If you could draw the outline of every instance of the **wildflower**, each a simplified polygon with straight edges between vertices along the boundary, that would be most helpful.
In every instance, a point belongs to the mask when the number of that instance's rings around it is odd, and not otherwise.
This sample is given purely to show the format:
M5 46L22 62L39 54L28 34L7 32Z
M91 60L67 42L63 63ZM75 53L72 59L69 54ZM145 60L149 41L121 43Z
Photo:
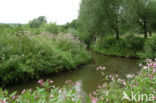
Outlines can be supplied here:
M122 83L126 86L127 85L126 82L124 82Z
M12 98L13 100L17 98L18 98L18 96L14 96L16 95L12 96Z
M119 77L117 73L115 76L115 77Z
M152 75L150 75L150 78L153 79L155 77Z
M0 99L0 103L7 103L5 98L4 100L2 100L4 99Z
M147 66L143 66L143 69L148 69L148 67Z
M50 98L53 98L53 95L50 95Z
M74 101L74 98L72 98L72 101Z
M108 90L106 93L106 96L108 96L109 92Z
M139 63L139 67L142 67L144 65L140 64Z
M113 82L114 80L113 76L112 78L111 78Z
M69 84L73 81L69 80L68 80L64 83L67 84Z
M102 71L106 69L106 67L99 66L98 68L97 66L97 71L100 70Z
M43 85L43 80L42 79L37 82L41 85Z
M95 102L99 99L95 98L92 98L92 102L95 103L97 103Z
M47 80L49 83L53 83L53 81L49 79Z
M60 89L59 92L59 94L63 91Z
M2 102L3 103L7 103L5 98Z
M128 74L127 77L129 79L133 78L133 75L132 74Z
M24 89L21 94L24 94L26 90Z
M96 95L96 92L93 92L94 95Z

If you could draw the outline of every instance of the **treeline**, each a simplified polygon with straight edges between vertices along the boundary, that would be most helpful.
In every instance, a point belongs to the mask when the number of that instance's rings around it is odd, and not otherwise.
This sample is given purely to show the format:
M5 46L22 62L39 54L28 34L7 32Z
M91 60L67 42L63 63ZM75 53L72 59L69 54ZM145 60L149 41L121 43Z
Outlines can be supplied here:
M156 13L156 2L153 0L82 0L81 2L79 15L78 19L78 23L80 31L84 31L82 32L87 34L85 35L90 35L90 39L93 39L98 36L104 36L108 35L115 34L117 40L118 39L119 39L122 34L130 33L132 34L136 33L140 34L144 34L145 39L146 38L150 35L151 37L152 33L152 29L153 31L156 27L156 19L155 21Z

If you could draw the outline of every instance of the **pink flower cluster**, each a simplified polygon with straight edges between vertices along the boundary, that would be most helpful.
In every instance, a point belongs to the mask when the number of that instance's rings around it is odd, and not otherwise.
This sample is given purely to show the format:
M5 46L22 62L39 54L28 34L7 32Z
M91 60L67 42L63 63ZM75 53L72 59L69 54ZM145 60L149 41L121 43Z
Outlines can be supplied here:
M42 86L44 85L43 79L41 79L37 82Z
M98 68L97 66L97 71L100 70L102 71L106 69L106 67L99 66Z
M7 103L6 100L7 99L0 99L0 103Z

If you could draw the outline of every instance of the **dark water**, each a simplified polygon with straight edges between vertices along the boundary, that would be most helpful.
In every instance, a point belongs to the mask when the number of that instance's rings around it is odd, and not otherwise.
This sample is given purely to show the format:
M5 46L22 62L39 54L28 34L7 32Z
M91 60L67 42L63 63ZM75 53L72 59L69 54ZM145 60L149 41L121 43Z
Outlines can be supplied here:
M138 71L139 71L137 64L137 60L133 59L124 58L114 57L104 56L99 54L93 53L92 54L92 60L87 64L79 68L78 70L70 72L64 72L46 77L42 78L45 79L50 79L54 81L55 86L62 87L64 84L66 80L71 80L75 82L79 82L81 85L81 90L87 94L97 89L97 86L103 83L104 83L104 76L102 76L100 72L95 69L99 66L105 66L106 68L105 73L109 75L110 74L118 74L120 78L126 79L126 75L134 73L134 74ZM30 88L35 89L37 85L38 86L39 86L36 80L32 80L32 81L26 83L10 86L7 88L9 91L10 92L17 91L21 92L24 89L28 89Z

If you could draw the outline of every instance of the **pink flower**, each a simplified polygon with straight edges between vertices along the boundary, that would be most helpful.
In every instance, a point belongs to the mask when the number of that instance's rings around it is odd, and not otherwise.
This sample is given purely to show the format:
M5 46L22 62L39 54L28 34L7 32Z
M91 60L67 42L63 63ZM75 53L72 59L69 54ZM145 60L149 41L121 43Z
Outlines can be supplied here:
M106 93L106 96L108 96L109 92L108 90Z
M124 82L122 83L126 86L127 85L126 82Z
M97 66L97 70L101 70L102 71L106 69L106 67L99 66L98 68Z
M94 95L96 95L96 92L93 92Z
M50 98L53 98L53 95L50 95Z
M41 85L43 85L43 80L41 79L37 82Z
M4 100L2 100L4 99L0 99L0 103L7 103L5 98Z
M24 89L21 94L24 94L26 90Z
M95 103L97 103L95 102L99 99L95 98L92 98L92 102Z
M150 77L152 80L154 76L152 75L150 75Z
M13 100L17 98L18 98L18 96L14 96L16 95L12 96L12 98Z
M118 74L116 74L115 77L118 77Z
M127 77L129 79L133 78L133 75L132 74L128 74Z
M49 79L47 80L49 83L53 83L53 81Z

